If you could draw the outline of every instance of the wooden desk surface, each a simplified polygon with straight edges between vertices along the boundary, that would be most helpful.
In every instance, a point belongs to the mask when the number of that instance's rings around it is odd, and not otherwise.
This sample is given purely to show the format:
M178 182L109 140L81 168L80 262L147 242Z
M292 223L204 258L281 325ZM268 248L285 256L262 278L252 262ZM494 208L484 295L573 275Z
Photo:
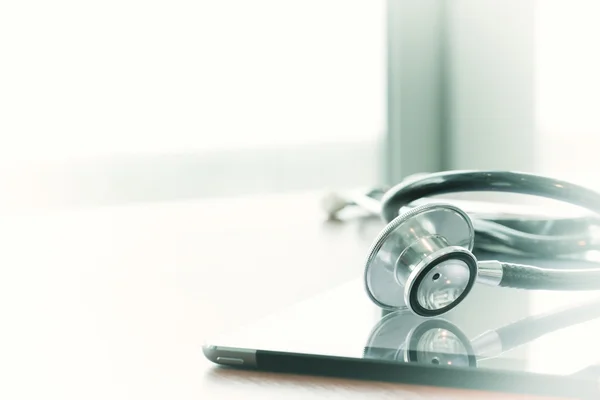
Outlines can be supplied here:
M306 397L336 399L360 398L429 399L471 398L512 399L524 397L394 384L251 372L215 367L202 356L203 339L279 309L360 275L364 254L377 228L365 229L355 224L324 223L316 195L304 194L236 199L137 205L0 216L0 399L184 399L225 398L298 399Z

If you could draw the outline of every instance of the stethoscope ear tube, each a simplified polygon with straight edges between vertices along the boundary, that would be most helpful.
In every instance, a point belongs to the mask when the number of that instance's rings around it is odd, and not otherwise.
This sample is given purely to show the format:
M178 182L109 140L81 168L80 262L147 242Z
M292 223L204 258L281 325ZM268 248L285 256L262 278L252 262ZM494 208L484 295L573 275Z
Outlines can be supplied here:
M416 200L437 195L461 192L497 192L514 193L538 196L561 201L586 208L600 215L600 194L588 188L568 182L538 175L518 172L500 171L451 171L430 174L398 184L386 192L382 199L381 211L383 219L389 222L397 216L400 209Z
M511 212L496 203L477 202L452 199L449 203L459 207L471 216L476 238L475 250L497 253L506 253L519 256L553 258L559 257L580 259L583 253L592 250L600 250L600 237L595 233L600 227L600 216L590 215L572 215L574 210L566 214L562 210L544 211L537 208L514 205ZM348 206L358 207L364 215L381 216L381 199L386 192L382 189L374 189L367 191L361 191L342 193L329 193L322 200L322 206L329 219L337 220L345 217L339 213ZM415 200L410 206L402 207L400 212L405 213L418 206L431 203L433 198ZM529 217L530 211L536 214Z
M544 257L555 257L576 254L586 251L600 249L600 241L592 235L589 228L579 232L571 234L560 234L556 235L548 234L539 234L523 232L493 221L474 219L472 221L477 237L476 247L484 249L495 246L503 246L504 250L509 252L527 256L538 255Z

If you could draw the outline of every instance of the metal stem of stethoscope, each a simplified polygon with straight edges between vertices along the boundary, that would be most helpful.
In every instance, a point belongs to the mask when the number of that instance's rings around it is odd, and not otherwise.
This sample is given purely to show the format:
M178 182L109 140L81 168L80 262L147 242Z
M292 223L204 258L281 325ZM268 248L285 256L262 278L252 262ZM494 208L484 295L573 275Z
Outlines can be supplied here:
M328 219L335 219L341 211L349 207L356 206L365 211L368 215L377 216L381 215L381 203L379 199L373 197L371 194L375 189L372 191L362 191L364 190L349 192L333 192L326 194L322 200L322 209L326 212Z

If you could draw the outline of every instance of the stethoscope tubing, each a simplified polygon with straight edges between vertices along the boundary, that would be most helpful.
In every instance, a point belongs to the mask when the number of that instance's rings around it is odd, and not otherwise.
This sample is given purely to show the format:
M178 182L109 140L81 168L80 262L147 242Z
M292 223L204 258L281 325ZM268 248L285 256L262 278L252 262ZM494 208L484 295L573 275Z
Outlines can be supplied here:
M413 202L423 200L419 195L424 194L428 197L448 193L482 191L495 191L536 195L586 207L600 214L600 195L586 188L566 182L530 174L500 171L454 171L424 175L404 182L388 190L373 190L369 192L346 193L341 200L348 205L356 205L371 215L380 215L387 223L400 213L414 207ZM570 224L578 227L579 231L568 234L542 234L520 231L504 224L505 215L494 218L488 214L482 218L476 213L469 213L472 219L476 235L476 249L484 251L504 251L514 254L529 256L558 257L576 257L591 250L600 250L600 237L591 231L591 226L600 226L600 219L593 214L585 217L565 218L558 219L563 225ZM533 189L526 186L533 182ZM383 199L377 199L373 194Z
M412 179L398 184L386 192L382 198L381 213L385 221L389 222L397 216L400 209L416 200L438 195L461 192L496 192L513 193L538 196L561 201L582 207L600 215L600 194L588 188L568 182L533 174L507 171L450 171L429 174L416 179Z

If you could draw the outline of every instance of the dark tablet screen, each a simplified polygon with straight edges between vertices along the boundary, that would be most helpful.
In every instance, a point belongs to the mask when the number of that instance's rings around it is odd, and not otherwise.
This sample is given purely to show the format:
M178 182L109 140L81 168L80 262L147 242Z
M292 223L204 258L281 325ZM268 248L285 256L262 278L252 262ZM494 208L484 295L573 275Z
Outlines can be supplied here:
M442 367L462 367L517 371L556 375L581 375L600 376L600 327L600 292L530 291L477 285L460 305L448 313L437 318L418 317L405 310L386 313L374 306L365 293L361 278L353 281L256 322L233 333L213 340L211 345L292 353L375 359L403 363L410 362ZM564 261L540 262L529 259L529 263L551 267L568 267L581 268L583 264Z

